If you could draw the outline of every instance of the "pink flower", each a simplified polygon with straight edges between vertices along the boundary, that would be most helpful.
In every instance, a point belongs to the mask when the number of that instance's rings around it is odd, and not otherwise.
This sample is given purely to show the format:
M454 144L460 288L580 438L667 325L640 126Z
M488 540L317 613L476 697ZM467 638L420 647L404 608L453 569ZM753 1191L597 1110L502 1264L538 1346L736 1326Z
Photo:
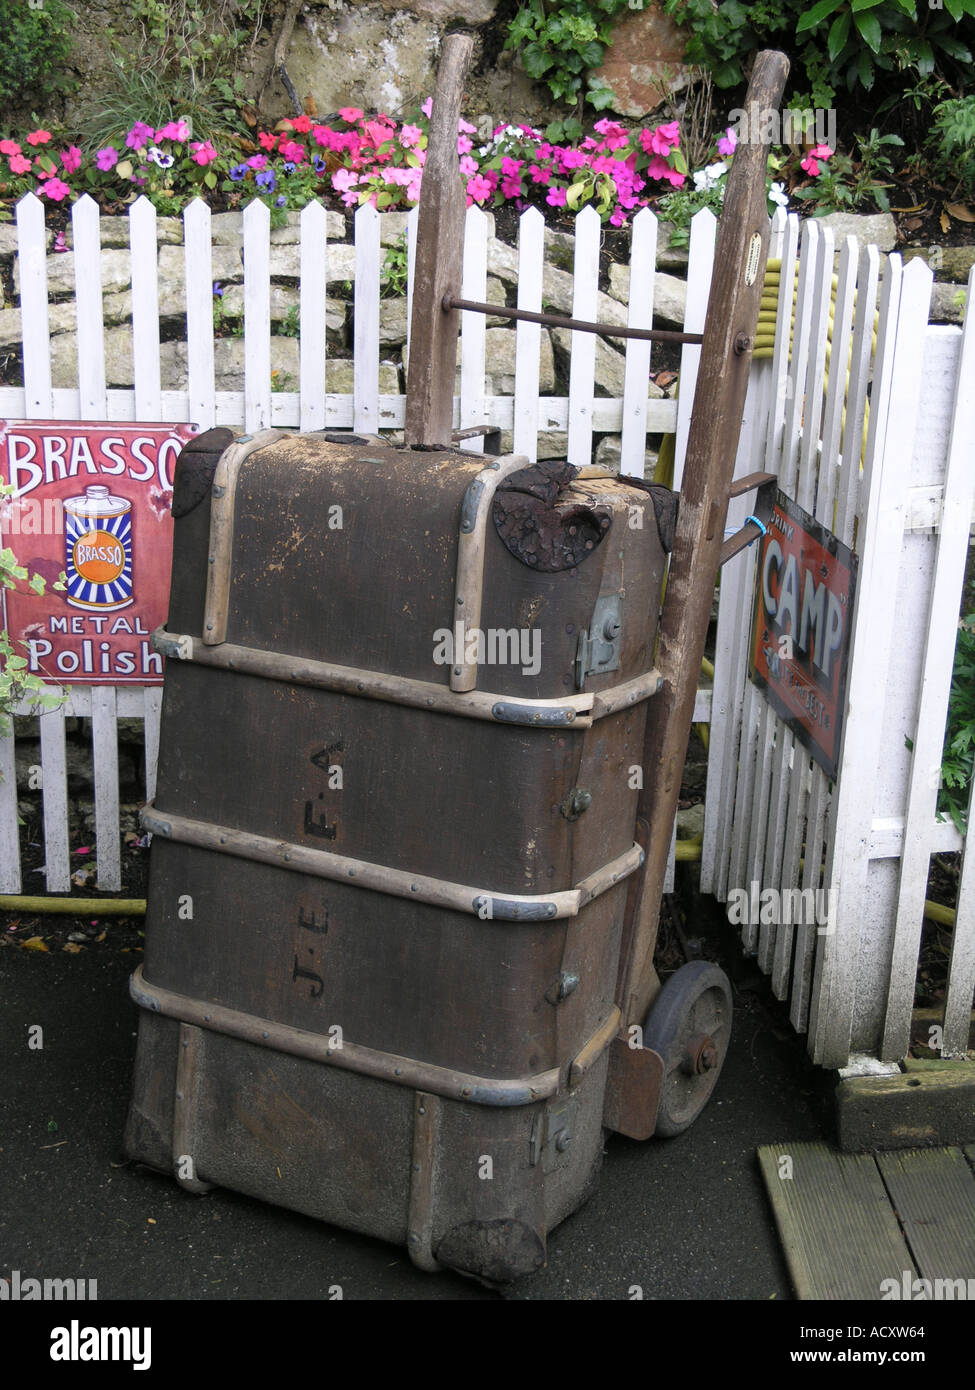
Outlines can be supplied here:
M459 167L461 175L466 178L476 175L478 171L478 165L476 160L469 155L465 155L459 159Z
M27 143L33 146L37 146L49 142L52 134L48 131L39 129L27 135Z
M482 175L478 173L468 180L466 188L467 195L473 202L482 203L492 195L492 184Z
M473 147L472 142L468 136L463 134L458 136L457 146L458 154L462 155L470 153Z
M662 179L669 182L675 187L682 187L686 177L675 170L659 155L655 155L651 161L646 172L649 178Z
M195 142L190 146L193 152L192 159L202 167L213 162L218 158L217 152L211 142L206 141L204 142Z
M137 121L126 135L126 147L141 150L154 136L153 128L145 123Z
M312 123L310 118L307 114L303 113L292 122L293 128L295 132L303 134L308 133L312 127Z
M801 166L806 173L813 177L818 176L820 169L818 160L824 161L830 158L833 152L828 145L816 144L800 162Z
M274 133L260 132L258 136L259 143L263 149L270 151L274 149L277 142L277 137Z
M720 137L717 143L717 150L719 154L726 157L733 154L737 146L737 138L733 129L729 126L726 130L725 136Z
M72 146L62 152L61 159L62 166L67 174L73 173L80 167L82 160L82 154L80 149L76 146Z
M672 148L679 146L680 140L679 124L676 120L666 124L661 125L652 131L644 130L640 132L640 144L646 153L658 155L665 157L669 154Z
M181 120L176 122L171 121L157 131L155 137L157 141L167 139L179 142L185 142L189 137L189 130L186 121Z
M307 153L303 145L294 141L289 140L279 145L279 153L286 160L291 161L297 164L306 161L307 157Z
M616 227L620 227L624 225L626 221L626 211L621 207L617 207L609 218L610 224Z
M26 174L32 169L32 161L19 154L15 154L10 157L10 169L15 174Z
M119 158L118 153L114 147L108 146L99 151L96 156L96 164L98 169L103 172L111 170L117 163Z
M364 114L361 109L352 107L344 107L337 112L338 116L348 124L353 124L360 120Z
M566 188L556 186L550 187L546 199L547 204L554 207L564 207L566 204Z
M586 154L580 150L563 149L558 151L559 159L563 172L584 166L586 162Z
M428 119L431 117L433 106L433 97L427 97L420 107L422 112Z
M605 118L595 124L595 130L604 136L603 147L611 150L620 148L628 144L628 136L624 128L617 123Z
M332 176L332 185L335 190L340 193L344 193L350 191L359 181L359 175L351 170L342 168L336 171Z
M377 150L390 139L393 133L393 128L378 118L374 120L365 122L362 127L364 136L370 145Z
M50 177L44 185L43 193L51 199L59 202L69 195L71 191L68 185L56 177Z
M472 135L477 133L477 128L462 118L460 118L458 124L458 131L462 134Z
M550 182L552 175L552 171L550 168L531 164L529 168L529 173L533 182L539 184L546 185Z
M407 149L416 147L422 137L422 130L417 126L409 124L404 124L401 128L399 136L399 142L402 147Z
M22 154L21 146L16 142L10 139L0 140L0 154L8 156L16 156Z
M262 170L268 165L268 160L266 155L252 155L246 162L248 167L256 171Z

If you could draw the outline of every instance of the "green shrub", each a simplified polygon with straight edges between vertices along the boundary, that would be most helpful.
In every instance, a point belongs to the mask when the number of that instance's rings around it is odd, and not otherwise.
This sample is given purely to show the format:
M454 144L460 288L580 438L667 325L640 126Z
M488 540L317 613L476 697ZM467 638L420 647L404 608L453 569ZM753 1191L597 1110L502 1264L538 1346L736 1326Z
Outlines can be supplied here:
M934 154L935 171L946 180L954 180L959 191L966 197L975 197L975 94L965 97L943 101L935 108L931 144Z
M838 91L904 90L913 80L935 74L949 76L964 88L975 39L975 0L943 0L943 7L932 8L926 0L823 0L811 5L805 0L764 0L748 6L734 0L664 0L665 11L692 31L685 54L686 61L709 68L718 87L729 88L742 84L744 65L756 49L781 48L791 57L793 89L809 93L813 107L830 107Z
M942 785L939 797L939 813L950 816L961 832L965 835L969 800L975 761L975 580L968 585L965 607L969 610L960 620L955 654L942 766Z
M11 105L31 105L38 107L47 99L68 88L69 81L63 67L70 51L70 35L74 22L73 13L59 0L43 0L43 8L32 8L23 0L0 0L0 32L4 36L0 48L0 103Z
M644 9L646 0L580 0L559 0L547 4L542 0L529 0L519 8L510 22L504 48L517 51L523 67L531 77L546 84L555 99L581 107L586 100L597 109L611 107L615 98L610 86L599 79L587 78L587 73L601 64L612 33L613 21L625 9ZM589 91L582 89L585 80Z

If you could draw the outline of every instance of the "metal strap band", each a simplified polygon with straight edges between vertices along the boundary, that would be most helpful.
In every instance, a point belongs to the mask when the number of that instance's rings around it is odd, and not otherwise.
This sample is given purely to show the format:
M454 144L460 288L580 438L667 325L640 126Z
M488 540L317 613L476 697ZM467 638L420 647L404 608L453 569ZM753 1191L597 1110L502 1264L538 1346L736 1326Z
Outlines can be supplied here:
M141 813L143 827L162 838L334 881L477 916L484 920L530 922L574 917L589 902L628 876L644 862L644 851L636 844L570 889L546 895L496 895L484 889L422 875L415 875L379 864L179 816L160 813L150 802Z
M467 660L467 633L480 627L487 522L491 503L498 486L505 478L530 466L528 456L510 455L493 462L480 471L467 488L462 505L456 577L454 622L452 629L456 636L450 679L451 688L456 692L474 691L477 681L477 661Z
M173 634L160 626L151 636L152 647L166 657L271 679L498 723L534 728L588 729L596 719L635 705L657 693L661 680L656 667L640 676L600 692L571 695L558 699L513 699L479 691L457 692L435 683L282 654L224 642L218 647L207 645L194 636Z
M135 1003L149 1011L269 1049L467 1103L503 1107L533 1104L558 1093L560 1072L558 1068L517 1079L486 1078L427 1063L356 1044L343 1039L340 1046L327 1036L265 1019L234 1009L192 998L145 982L141 964L130 978L130 993Z
M218 462L212 483L209 545L203 640L207 645L219 644L225 640L228 620L234 528L236 487L240 467L249 455L289 436L279 430L268 429L240 437L224 451Z

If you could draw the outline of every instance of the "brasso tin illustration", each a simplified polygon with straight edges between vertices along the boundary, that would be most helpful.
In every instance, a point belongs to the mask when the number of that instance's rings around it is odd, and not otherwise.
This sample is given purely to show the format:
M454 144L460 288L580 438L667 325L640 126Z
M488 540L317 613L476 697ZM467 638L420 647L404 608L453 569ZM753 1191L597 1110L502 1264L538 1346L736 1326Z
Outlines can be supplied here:
M132 579L132 505L130 501L111 494L108 486L95 484L87 486L84 495L67 498L64 503L68 605L84 610L106 612L128 607L133 602Z

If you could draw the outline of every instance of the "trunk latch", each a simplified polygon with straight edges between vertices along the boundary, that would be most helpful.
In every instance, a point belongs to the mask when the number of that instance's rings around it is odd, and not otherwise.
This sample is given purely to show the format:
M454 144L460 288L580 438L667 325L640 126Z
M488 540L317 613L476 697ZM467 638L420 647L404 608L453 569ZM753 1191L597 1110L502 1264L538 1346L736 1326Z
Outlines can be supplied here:
M587 676L608 673L619 669L622 627L622 597L619 593L602 597L596 602L588 631L582 630L579 635L575 663L575 679L576 689L582 691Z

